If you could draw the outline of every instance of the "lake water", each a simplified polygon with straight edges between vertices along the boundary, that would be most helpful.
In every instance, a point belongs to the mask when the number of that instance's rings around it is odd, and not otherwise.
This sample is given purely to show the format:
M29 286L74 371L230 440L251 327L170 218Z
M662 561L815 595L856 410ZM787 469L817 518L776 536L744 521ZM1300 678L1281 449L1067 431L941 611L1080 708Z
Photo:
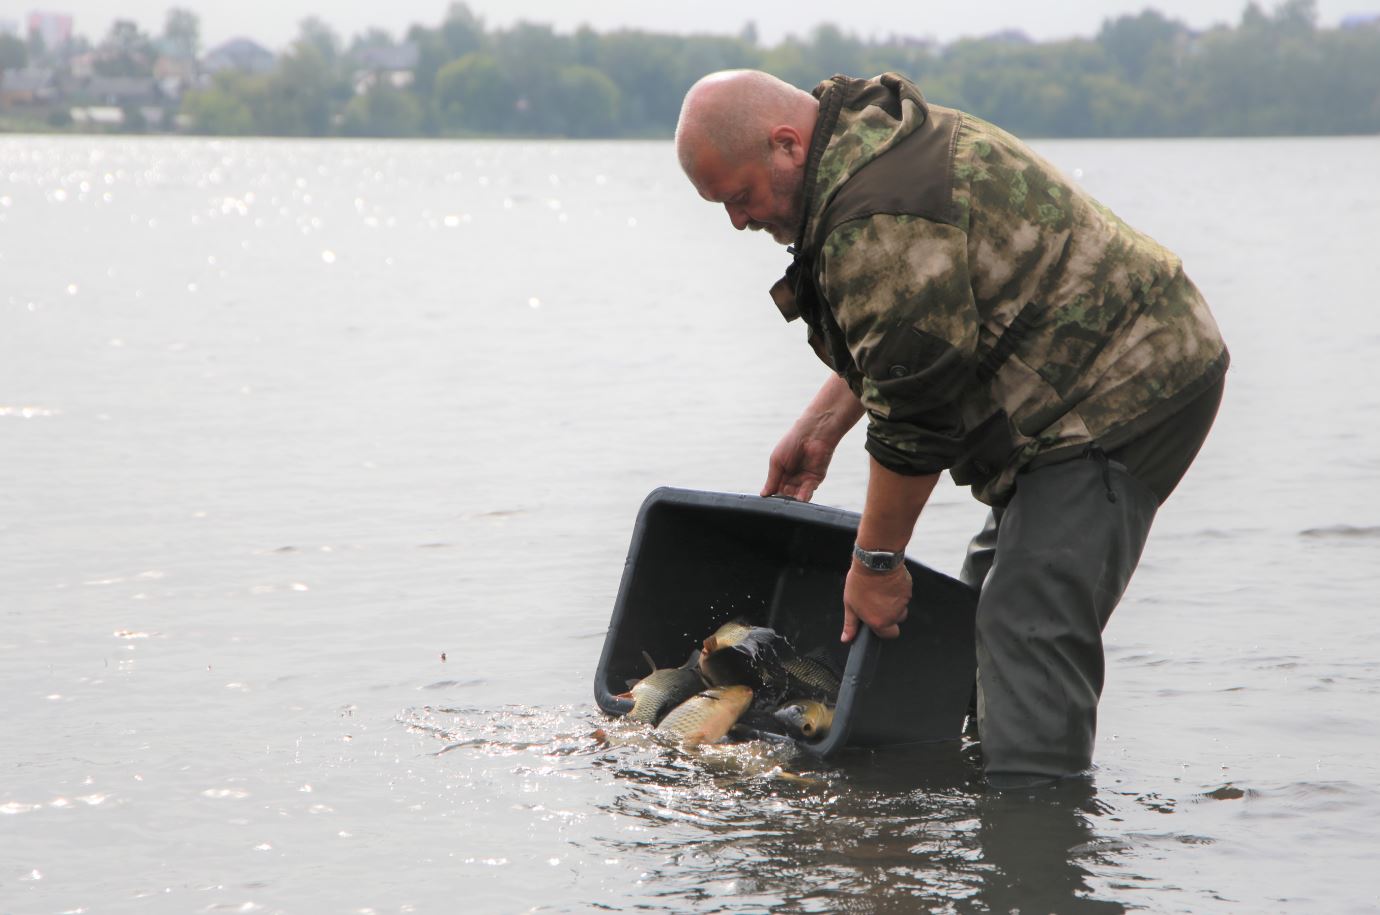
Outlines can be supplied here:
M1380 908L1376 821L1380 821L1380 429L1380 139L1038 143L1039 148L1129 220L1177 250L1211 302L1234 355L1222 414L1194 469L1162 512L1138 573L1107 631L1109 666L1092 787L1031 800L986 794L968 748L853 755L785 781L743 752L696 759L593 742L592 680L638 505L656 485L757 492L770 449L823 377L798 325L785 326L764 293L784 265L783 251L761 236L739 235L680 178L669 143L337 142L7 136L0 143L0 656L0 912L1123 912L1371 912ZM953 574L984 509L946 482L919 524L911 555ZM815 500L860 509L867 459L855 432Z

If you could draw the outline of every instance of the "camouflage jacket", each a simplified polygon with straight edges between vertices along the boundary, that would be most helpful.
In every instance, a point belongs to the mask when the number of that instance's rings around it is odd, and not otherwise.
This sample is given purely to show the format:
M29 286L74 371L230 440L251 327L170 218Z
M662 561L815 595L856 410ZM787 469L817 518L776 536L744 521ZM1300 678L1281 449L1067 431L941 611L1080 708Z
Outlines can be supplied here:
M789 273L772 291L786 319L803 316L816 354L848 383L870 414L866 448L883 466L913 476L946 469L982 501L999 506L1010 497L1019 470L1075 456L1093 443L1114 449L1161 421L1222 377L1229 359L1214 319L1174 254L1130 227L1011 135L968 114L928 104L914 85L890 72L870 81L835 77L815 89L821 111L806 164L804 220Z

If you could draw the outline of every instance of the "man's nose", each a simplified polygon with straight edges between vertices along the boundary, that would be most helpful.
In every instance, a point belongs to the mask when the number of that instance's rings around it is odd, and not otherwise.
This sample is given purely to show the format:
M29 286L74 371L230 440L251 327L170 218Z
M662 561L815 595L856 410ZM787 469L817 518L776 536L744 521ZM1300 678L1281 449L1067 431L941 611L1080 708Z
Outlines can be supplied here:
M743 208L726 203L725 208L734 227L739 230L744 230L749 223L749 219Z

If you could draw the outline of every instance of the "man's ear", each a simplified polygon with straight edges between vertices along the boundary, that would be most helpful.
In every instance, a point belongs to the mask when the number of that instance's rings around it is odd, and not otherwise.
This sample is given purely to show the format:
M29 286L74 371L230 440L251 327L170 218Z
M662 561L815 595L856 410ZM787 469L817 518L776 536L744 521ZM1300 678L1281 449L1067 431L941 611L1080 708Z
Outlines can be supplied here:
M807 157L808 150L799 131L788 125L779 125L770 132L771 145L773 150L780 149L788 154L795 165L802 165Z

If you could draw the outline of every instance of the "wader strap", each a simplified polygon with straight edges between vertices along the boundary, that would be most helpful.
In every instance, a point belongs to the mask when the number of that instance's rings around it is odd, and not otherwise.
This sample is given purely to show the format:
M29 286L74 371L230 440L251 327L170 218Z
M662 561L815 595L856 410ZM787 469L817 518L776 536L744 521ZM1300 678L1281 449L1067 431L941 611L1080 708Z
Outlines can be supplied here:
M1099 463L1101 468L1102 479L1106 493L1107 500L1112 503L1117 503L1117 498L1112 486L1109 457L1098 443L1092 441L1085 450L1084 456Z

